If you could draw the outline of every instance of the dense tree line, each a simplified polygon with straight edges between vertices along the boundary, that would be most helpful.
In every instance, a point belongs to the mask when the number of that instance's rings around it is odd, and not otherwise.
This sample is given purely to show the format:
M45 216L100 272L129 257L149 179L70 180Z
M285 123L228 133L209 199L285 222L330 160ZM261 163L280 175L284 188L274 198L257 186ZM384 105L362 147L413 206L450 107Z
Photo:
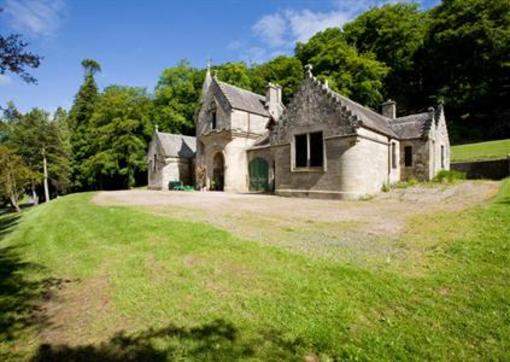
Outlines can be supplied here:
M283 100L287 104L302 80L304 64L311 64L316 75L337 91L377 111L381 101L391 98L397 100L400 115L423 111L440 100L445 100L452 141L457 142L482 139L510 137L510 0L444 0L437 6L425 12L416 4L394 3L372 8L340 28L330 28L316 34L306 42L297 44L293 55L279 56L262 64L248 65L242 62L232 62L212 66L212 72L220 80L263 94L268 81L283 86ZM194 68L186 59L162 71L153 93L141 88L115 85L99 90L94 77L102 68L92 58L82 61L85 76L69 112L59 108L53 115L36 108L22 115L12 103L3 108L3 116L0 125L0 178L2 182L1 197L17 208L18 196L27 191L34 198L48 198L71 191L123 188L144 184L146 167L145 152L155 126L166 132L194 134L194 121L199 107L205 68ZM17 73L30 83L36 80L25 71L27 67L38 67L41 58L30 53L18 35L0 37L0 74L7 71Z

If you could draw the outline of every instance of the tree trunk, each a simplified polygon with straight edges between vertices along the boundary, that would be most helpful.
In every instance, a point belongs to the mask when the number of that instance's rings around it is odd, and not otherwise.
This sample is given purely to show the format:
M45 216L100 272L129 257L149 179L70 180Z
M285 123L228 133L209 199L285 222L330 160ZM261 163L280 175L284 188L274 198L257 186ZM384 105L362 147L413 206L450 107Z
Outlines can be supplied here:
M13 208L18 212L22 211L21 210L18 203L16 195L12 194L10 196L10 201Z
M46 160L45 150L43 147L42 151L43 159L43 164L44 180L44 184L45 202L51 201L50 200L48 183L47 158Z
M38 196L35 189L35 185L32 181L31 187L32 195L32 197L34 205L38 205Z

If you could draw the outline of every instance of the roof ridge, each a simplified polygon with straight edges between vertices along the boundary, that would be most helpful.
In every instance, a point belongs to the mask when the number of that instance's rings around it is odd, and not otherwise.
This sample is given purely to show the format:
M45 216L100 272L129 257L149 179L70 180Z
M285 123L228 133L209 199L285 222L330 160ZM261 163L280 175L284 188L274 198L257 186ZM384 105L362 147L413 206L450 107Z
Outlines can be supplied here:
M266 96L259 94L247 89L239 87L240 86L233 85L229 83L218 80L216 80L219 84L228 86L234 88L235 88L242 91L247 92L260 97L263 98Z

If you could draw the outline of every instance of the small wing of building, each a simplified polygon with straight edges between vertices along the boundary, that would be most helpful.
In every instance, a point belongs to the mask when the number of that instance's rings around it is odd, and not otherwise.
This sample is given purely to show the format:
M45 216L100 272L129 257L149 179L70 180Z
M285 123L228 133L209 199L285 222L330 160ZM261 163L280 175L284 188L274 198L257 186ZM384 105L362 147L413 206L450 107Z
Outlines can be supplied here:
M170 182L180 182L185 185L194 185L194 160L196 152L196 137L188 136L160 132L156 130L149 145L149 150L147 155L148 167L148 185L150 189L164 190L168 190Z

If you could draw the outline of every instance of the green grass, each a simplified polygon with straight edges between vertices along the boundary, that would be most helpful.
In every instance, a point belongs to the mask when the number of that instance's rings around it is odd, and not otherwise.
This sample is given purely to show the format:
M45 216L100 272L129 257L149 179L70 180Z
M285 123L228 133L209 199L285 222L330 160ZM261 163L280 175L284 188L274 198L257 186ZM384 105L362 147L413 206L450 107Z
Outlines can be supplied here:
M452 162L480 160L485 160L505 158L510 154L510 138L505 140L492 141L469 144L453 146L451 148Z
M234 237L226 231L203 224L179 221L126 207L101 207L90 204L90 194L70 195L26 211L21 218L11 214L0 215L0 321L0 360L57 360L117 361L152 360L299 360L305 358L363 360L507 360L510 342L510 181L506 180L496 198L489 204L462 212L436 214L411 220L401 242L402 250L419 245L427 256L418 259L424 272L414 276L397 273L391 267L372 270L296 253L284 249Z

